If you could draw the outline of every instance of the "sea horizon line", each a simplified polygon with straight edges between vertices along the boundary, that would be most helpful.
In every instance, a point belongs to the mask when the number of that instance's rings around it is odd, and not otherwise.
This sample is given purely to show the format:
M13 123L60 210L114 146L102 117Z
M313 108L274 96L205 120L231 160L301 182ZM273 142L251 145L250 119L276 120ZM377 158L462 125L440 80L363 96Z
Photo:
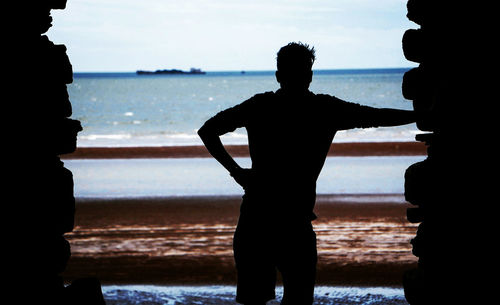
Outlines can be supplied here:
M313 73L321 74L325 73L330 74L360 74L373 72L394 73L403 73L413 68L414 67L386 67L384 68L333 68L313 69ZM251 75L274 74L275 69L271 70L247 70L243 69L239 70L201 70L207 74L200 74L199 76L222 74L236 74ZM77 77L79 76L100 75L136 75L136 72L142 70L148 70L146 69L138 69L135 71L74 71L73 75ZM158 70L157 68L150 71ZM160 76L164 76L161 73ZM172 76L167 74L166 74L168 76Z

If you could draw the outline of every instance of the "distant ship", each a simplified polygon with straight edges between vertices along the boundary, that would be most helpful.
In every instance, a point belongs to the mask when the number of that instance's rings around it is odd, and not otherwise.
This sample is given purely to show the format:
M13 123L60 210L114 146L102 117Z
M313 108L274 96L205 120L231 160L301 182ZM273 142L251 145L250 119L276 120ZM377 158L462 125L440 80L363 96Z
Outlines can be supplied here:
M142 70L138 70L135 72L139 75L143 75L160 74L206 74L206 72L205 72L200 69L195 68L191 68L190 71L184 71L176 69L166 70L146 71Z

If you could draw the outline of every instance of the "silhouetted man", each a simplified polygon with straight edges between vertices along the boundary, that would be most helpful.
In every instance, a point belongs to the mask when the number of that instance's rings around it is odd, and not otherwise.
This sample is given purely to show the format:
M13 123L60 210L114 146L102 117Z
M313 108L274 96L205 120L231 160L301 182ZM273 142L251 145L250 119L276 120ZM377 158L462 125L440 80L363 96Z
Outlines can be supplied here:
M275 297L276 269L281 273L284 287L283 304L312 304L313 300L317 257L316 238L311 222L316 218L313 212L316 194L316 182L335 134L339 130L383 126L394 126L414 122L414 115L412 111L373 108L343 101L330 95L314 94L308 90L313 75L312 68L315 58L314 49L302 43L290 43L278 51L276 78L281 88L275 92L268 92L256 95L242 103L219 113L207 121L198 132L208 150L229 172L236 182L244 188L245 192L240 210L240 216L234 237L233 247L238 278L236 302L247 304L264 304ZM226 151L219 137L240 127L246 127L252 164L251 169L242 169Z

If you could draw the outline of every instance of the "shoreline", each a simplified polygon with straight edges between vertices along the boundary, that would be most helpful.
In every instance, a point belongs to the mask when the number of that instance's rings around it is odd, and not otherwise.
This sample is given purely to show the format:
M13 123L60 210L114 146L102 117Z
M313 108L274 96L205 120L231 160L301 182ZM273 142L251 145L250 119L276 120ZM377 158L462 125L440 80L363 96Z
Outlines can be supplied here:
M138 146L124 147L78 147L75 152L68 154L61 155L61 159L107 159L150 158L207 158L211 156L203 145L191 145L189 146L160 146L142 147ZM328 156L412 156L427 155L427 150L426 145L421 142L347 142L345 143L332 143L329 151ZM249 157L248 145L225 145L228 152L234 157Z
M103 285L103 293L107 304L114 305L159 304L207 304L230 305L236 304L235 300L237 287L234 285L225 285L220 285ZM339 305L374 304L408 305L404 294L404 290L402 286L396 286L392 287L384 286L348 286L338 285L332 286L316 285L314 289L314 304L335 304ZM276 298L266 304L278 304L282 299L284 286L280 285L276 285Z

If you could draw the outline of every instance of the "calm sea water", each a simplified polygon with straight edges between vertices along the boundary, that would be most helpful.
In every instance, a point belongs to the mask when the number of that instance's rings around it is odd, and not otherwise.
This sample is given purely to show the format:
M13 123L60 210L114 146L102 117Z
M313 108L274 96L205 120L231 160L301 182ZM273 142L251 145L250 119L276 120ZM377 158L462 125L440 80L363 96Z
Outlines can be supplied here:
M272 71L259 72L209 72L204 75L137 75L133 73L75 73L73 82L68 88L73 109L73 118L81 121L84 129L79 135L78 146L135 146L186 145L201 144L196 131L205 121L219 111L235 105L260 92L274 91L279 88ZM310 89L314 92L334 95L344 100L377 107L386 107L402 109L412 109L412 103L402 97L401 88L403 74L408 69L377 69L373 70L332 70L316 71ZM336 141L413 141L417 130L413 123L405 126L371 129L358 129L340 132L336 137ZM244 129L240 129L223 137L223 142L229 144L246 144L246 133Z
M102 198L119 197L183 196L222 195L243 195L243 190L228 174L224 168L218 164L216 160L211 158L187 158L185 159L136 159L68 160L64 161L65 166L72 171L75 184L74 189L75 197L98 197ZM328 157L317 183L317 194L402 194L404 190L404 172L412 164L423 160L426 156L399 156L395 157ZM250 167L250 158L235 158L242 167Z

